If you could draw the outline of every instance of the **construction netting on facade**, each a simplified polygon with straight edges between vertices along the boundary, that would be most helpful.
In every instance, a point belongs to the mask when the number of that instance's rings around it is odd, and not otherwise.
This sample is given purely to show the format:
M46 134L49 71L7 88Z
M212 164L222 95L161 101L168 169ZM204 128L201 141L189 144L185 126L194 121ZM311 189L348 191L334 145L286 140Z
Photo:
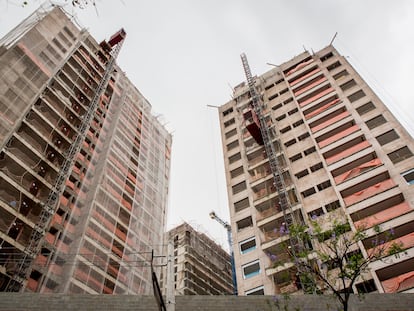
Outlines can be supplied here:
M159 256L162 255L163 232L168 181L160 182L157 175L168 176L164 149L166 136L159 136L158 144L154 143L154 131L160 131L155 124L147 105L142 105L143 99L138 97L135 91L122 76L118 76L119 83L112 85L113 89L100 136L95 140L96 146L84 175L84 180L72 208L80 212L72 214L77 220L73 221L75 234L69 231L70 225L62 232L70 242L70 248L58 247L54 264L58 265L60 258L65 258L61 284L58 291L81 293L149 294L151 290L151 259L152 251ZM155 162L155 154L165 160ZM162 262L161 258L154 262L155 267ZM149 172L148 167L154 168Z

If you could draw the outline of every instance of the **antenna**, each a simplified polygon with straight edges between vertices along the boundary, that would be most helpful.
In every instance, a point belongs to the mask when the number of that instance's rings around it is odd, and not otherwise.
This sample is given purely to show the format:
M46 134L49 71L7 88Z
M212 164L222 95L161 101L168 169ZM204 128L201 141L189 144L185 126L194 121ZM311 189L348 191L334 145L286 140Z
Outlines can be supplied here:
M330 47L333 43L338 33L339 32L335 32L335 33L329 44Z

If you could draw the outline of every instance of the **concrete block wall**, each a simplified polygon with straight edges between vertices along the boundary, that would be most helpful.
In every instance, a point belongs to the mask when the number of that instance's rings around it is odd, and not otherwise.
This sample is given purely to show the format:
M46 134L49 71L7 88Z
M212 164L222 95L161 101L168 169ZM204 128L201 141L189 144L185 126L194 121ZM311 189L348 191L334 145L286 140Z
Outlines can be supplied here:
M102 311L113 310L158 311L154 296L112 295L75 295L53 294L13 293L0 293L0 311L53 310L59 311L74 310L97 310ZM280 311L284 310L301 311L336 311L341 309L336 300L329 296L294 295L287 300L282 296L273 297L269 296L176 296L176 311ZM369 294L361 298L357 296L352 296L349 311L414 311L414 294ZM283 307L287 301L287 309Z

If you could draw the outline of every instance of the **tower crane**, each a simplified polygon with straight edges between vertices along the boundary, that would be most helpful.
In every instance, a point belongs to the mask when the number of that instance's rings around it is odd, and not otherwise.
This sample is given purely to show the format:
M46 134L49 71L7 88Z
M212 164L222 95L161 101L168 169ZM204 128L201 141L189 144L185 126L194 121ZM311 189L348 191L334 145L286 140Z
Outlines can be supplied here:
M229 246L230 256L232 271L232 278L234 290L233 294L237 296L238 295L237 284L236 274L235 267L234 257L233 244L231 228L230 224L219 217L218 217L214 211L213 211L209 214L211 218L215 220L223 226L227 231L227 237Z

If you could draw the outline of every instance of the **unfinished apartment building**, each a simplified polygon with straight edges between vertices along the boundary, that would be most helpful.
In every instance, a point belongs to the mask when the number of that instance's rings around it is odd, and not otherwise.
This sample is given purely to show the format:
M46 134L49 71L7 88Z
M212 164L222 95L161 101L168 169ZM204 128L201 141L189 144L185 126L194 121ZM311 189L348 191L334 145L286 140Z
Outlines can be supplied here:
M352 229L365 225L369 237L360 244L360 251L365 256L372 246L373 227L379 224L381 231L380 238L384 237L386 232L393 228L395 233L391 238L403 247L403 253L372 264L372 273L356 284L353 291L404 292L414 292L414 286L414 144L413 139L372 90L344 58L331 45L313 54L305 52L259 76L252 77L264 105L263 112L275 151L279 168L284 181L284 190L292 211L297 219L307 223L312 216L321 224L337 219L347 219ZM260 124L252 113L251 98L248 85L243 82L234 88L233 99L219 108L232 229L233 233L238 291L240 295L287 293L299 291L292 280L292 269L288 265L273 267L270 257L289 258L283 243L288 237L280 233L285 221L269 163L269 159L264 147Z
M197 231L187 223L183 223L167 232L167 238L169 242L173 243L174 249L174 283L176 295L229 295L233 294L233 287L231 270L230 255L206 235ZM167 275L163 273L163 280L164 288L168 284L167 279Z
M0 41L0 291L18 291L105 294L150 294L152 290L150 262L152 252L159 255L163 252L160 245L164 234L170 165L171 135L151 112L151 106L115 63L126 34L122 29L109 39L98 44L86 30L78 28L61 8L55 6L49 9L41 7Z

